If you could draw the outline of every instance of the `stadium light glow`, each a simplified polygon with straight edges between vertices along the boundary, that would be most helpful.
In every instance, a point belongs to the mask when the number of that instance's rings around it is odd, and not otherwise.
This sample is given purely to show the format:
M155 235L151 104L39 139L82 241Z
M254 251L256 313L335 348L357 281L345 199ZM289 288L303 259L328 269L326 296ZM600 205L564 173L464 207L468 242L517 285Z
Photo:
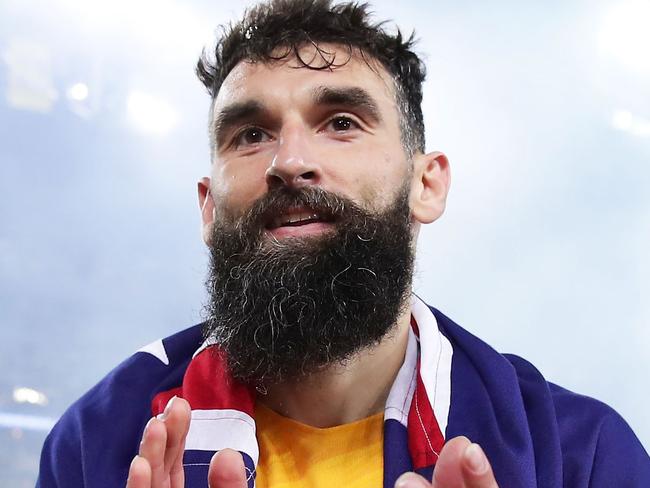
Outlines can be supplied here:
M175 126L177 118L176 113L170 104L159 98L147 93L134 91L128 96L127 107L129 118L133 125L139 130L145 133L154 134L166 134Z
M13 390L13 400L17 403L25 403L37 405L45 405L49 402L47 396L43 393L34 389L26 387L15 387Z
M637 72L650 73L650 57L648 50L650 43L650 0L629 0L615 4L604 15L600 33L600 46L603 51L613 56L629 69Z
M67 94L68 98L75 101L83 101L87 98L89 94L89 90L87 85L83 83L79 82L74 84L68 89Z
M48 432L52 428L56 421L56 419L48 417L11 413L0 412L0 428L21 429L27 430Z
M613 115L612 120L612 125L615 129L626 132L639 137L650 137L650 121L642 117L633 114L629 111L625 110L616 110Z

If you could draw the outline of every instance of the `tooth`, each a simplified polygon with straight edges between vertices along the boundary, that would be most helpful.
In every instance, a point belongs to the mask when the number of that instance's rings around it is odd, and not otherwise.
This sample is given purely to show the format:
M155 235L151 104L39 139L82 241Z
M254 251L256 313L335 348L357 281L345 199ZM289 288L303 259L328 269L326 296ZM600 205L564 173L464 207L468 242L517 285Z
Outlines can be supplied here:
M317 213L301 212L300 213L289 215L282 215L273 219L273 224L277 227L289 224L303 221L316 220L320 218Z

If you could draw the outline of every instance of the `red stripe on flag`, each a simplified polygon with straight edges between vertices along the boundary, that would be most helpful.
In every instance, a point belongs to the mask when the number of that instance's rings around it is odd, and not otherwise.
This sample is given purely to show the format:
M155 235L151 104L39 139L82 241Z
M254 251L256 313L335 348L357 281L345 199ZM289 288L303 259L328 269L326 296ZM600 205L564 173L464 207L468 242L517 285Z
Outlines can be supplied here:
M418 359L418 368L417 383L410 409L408 419L408 445L413 464L414 469L418 469L430 466L436 463L439 454L444 444L444 437L441 431L435 416L420 375L420 365Z
M152 411L154 415L161 413L169 400L174 395L186 399L193 410L211 410L232 409L241 411L253 417L255 401L255 394L250 388L232 379L228 373L225 363L221 355L215 347L208 347L196 356L190 363L185 373L181 387L159 393L154 398L152 402Z

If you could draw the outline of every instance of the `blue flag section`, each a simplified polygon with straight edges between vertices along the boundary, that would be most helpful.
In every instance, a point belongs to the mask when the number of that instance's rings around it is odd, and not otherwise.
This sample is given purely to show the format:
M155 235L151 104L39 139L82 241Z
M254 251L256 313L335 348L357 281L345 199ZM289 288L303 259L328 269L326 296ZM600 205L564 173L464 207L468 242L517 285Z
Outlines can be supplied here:
M403 472L414 470L430 478L444 440L463 435L482 446L491 463L498 483L502 488L555 487L581 488L650 487L650 458L628 425L613 409L598 401L571 392L546 381L538 370L524 359L511 355L502 355L439 312L413 296L411 330L404 362L389 393L384 416L384 488L390 488ZM255 390L235 382L226 374L221 354L214 354L216 346L203 342L200 324L145 347L120 365L78 401L73 404L51 432L43 448L38 484L39 488L124 487L129 466L139 447L143 429L151 416L159 414L173 395L187 399L193 409L184 458L187 487L206 488L208 463L214 452L227 447L241 451L249 474L249 488L255 485L255 468L259 460L254 418Z

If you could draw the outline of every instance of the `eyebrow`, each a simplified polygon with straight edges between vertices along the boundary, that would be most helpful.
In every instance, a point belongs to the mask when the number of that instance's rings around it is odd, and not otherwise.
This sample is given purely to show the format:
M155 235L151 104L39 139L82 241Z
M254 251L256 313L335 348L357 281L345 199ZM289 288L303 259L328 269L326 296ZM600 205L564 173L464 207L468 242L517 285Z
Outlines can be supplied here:
M236 102L221 109L214 117L212 125L212 130L217 147L222 145L227 132L233 127L240 125L259 116L266 111L264 105L257 101L253 100Z
M360 111L373 122L380 123L382 119L378 105L370 94L364 89L357 87L341 87L321 86L314 89L312 93L313 100L316 105L329 106L342 106Z
M361 112L374 123L380 123L382 119L377 103L367 91L358 87L342 87L320 86L313 89L311 94L313 103L317 106L339 106L349 109L354 109ZM228 132L233 128L260 117L269 111L265 105L255 100L246 100L239 102L235 102L222 108L214 117L212 125L212 132L217 149L223 144Z

